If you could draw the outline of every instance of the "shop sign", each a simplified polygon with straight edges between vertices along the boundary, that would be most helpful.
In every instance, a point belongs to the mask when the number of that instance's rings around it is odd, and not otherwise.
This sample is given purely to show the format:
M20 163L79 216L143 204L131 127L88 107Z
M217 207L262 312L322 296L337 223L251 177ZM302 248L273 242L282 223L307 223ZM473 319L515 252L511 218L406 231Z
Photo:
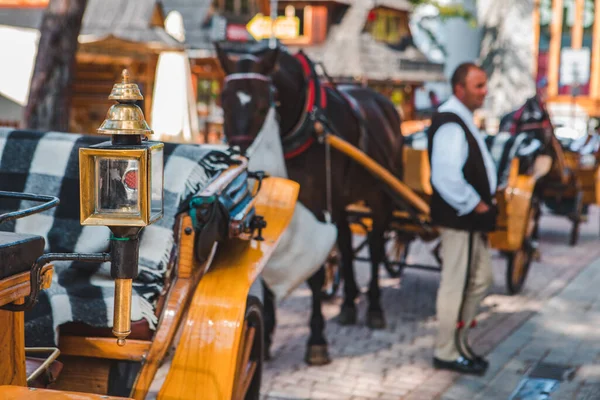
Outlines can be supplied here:
M275 37L281 40L297 39L300 35L300 19L294 16L281 16L276 18L274 25L274 33ZM255 39L259 41L263 39L271 37L271 18L258 13L246 26L248 31Z

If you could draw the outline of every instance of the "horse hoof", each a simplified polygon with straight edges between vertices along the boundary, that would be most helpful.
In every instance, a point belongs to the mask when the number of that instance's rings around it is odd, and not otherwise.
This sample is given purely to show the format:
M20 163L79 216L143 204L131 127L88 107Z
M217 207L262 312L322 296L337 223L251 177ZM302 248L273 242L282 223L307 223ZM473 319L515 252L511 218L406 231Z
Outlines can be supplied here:
M328 351L328 347L325 343L325 345L308 345L305 356L305 361L308 365L315 366L319 366L329 364L331 361Z
M366 323L369 328L374 330L383 329L386 327L386 323L384 315L381 310L368 310L366 318Z
M357 320L357 312L355 306L347 306L343 305L341 309L340 313L337 318L337 322L341 325L352 325L356 324Z
M271 348L271 344L272 344L270 340L265 340L263 344L264 344L264 352L263 357L264 361L269 361L272 359Z

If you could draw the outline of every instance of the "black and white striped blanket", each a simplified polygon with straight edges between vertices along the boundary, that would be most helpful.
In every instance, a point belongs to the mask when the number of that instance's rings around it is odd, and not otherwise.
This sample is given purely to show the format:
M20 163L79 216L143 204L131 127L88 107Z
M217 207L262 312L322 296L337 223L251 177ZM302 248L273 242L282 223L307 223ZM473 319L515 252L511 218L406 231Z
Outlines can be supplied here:
M486 135L484 139L496 167L498 178L498 188L506 184L511 161L516 157L522 157L533 156L541 146L541 142L525 132L515 135L504 132L500 132L495 135ZM428 138L426 132L418 132L412 135L406 137L405 145L417 149L426 150L428 147Z
M0 190L59 196L60 205L45 212L0 225L0 230L41 235L46 239L46 252L107 252L109 245L109 230L105 227L81 226L79 220L79 192L78 149L107 140L106 137L50 132L43 133L0 128ZM153 329L157 321L154 312L155 303L162 289L166 267L170 259L174 241L173 228L180 202L206 185L213 176L227 167L228 156L222 151L194 146L165 143L164 152L164 217L144 230L140 242L139 276L134 282L132 305L132 321L146 319ZM26 341L28 346L51 345L56 342L58 325L75 321L98 327L112 327L114 286L109 263L97 264L70 262L54 262L55 271L51 288L42 293L39 302L33 310L26 313ZM10 200L0 202L0 212L13 211L33 205L26 201Z
M534 157L536 153L541 147L541 142L528 133L520 133L515 135L505 132L500 132L495 135L486 135L485 140L486 144L494 161L498 175L498 187L502 187L506 185L510 169L511 161L515 158L519 158L523 159L527 157Z

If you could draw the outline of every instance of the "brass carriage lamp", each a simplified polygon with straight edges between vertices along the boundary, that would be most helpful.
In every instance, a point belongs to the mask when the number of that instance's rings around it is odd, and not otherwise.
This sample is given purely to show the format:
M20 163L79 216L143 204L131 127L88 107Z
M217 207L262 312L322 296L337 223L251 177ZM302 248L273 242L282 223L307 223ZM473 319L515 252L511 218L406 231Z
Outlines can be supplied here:
M134 102L144 99L137 85L129 81L129 73L124 69L121 82L114 85L109 99L118 101L109 110L105 120L97 131L102 134L111 136L111 140L79 150L80 172L80 221L82 225L108 226L111 231L111 275L115 280L115 294L113 331L119 345L124 345L126 337L130 334L132 281L138 274L139 236L144 227L153 223L163 216L163 143L148 141L146 136L153 133L146 122L142 110Z

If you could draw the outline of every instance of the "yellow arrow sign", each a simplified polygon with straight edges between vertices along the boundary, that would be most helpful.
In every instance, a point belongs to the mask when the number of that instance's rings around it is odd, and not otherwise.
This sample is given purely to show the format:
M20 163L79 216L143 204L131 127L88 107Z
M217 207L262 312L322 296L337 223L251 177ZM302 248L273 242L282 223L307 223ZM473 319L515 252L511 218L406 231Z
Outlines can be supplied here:
M300 20L296 17L279 17L275 20L274 29L275 37L279 39L293 39L300 36ZM259 13L252 18L246 26L248 31L256 40L260 40L271 37L271 20L270 18Z

